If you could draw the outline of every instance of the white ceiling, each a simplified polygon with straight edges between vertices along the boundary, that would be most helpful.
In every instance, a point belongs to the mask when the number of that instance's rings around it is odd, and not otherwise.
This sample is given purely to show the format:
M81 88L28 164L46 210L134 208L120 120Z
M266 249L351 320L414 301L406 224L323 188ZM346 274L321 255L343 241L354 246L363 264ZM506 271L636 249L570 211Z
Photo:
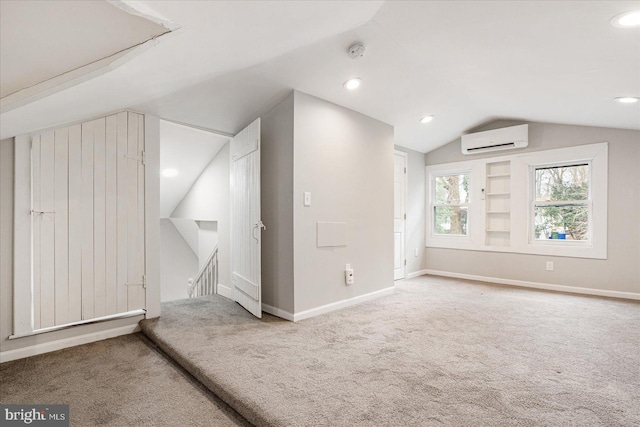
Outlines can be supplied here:
M458 137L462 133L494 118L501 118L633 129L640 129L640 105L621 105L612 100L619 96L640 96L640 29L617 29L608 23L615 14L640 8L639 1L390 1L384 2L324 1L242 2L224 1L138 1L174 23L180 30L162 38L162 42L115 70L19 108L3 113L0 117L2 138L129 107L170 119L234 134L294 89L334 102L395 126L396 143L425 153ZM354 41L363 41L368 48L363 59L351 60L344 51ZM362 78L364 84L355 92L347 92L341 84L354 74ZM418 120L429 113L436 117L429 125L419 125Z
M4 97L8 95L117 53L164 33L167 29L146 19L133 15L102 1L81 1L59 0L55 1L0 1L0 61L2 65L0 97Z
M224 145L228 142L229 138L183 125L161 120L160 125L160 170L171 168L178 170L178 175L174 177L167 177L161 176L160 187L160 218L169 218L179 203L205 168Z

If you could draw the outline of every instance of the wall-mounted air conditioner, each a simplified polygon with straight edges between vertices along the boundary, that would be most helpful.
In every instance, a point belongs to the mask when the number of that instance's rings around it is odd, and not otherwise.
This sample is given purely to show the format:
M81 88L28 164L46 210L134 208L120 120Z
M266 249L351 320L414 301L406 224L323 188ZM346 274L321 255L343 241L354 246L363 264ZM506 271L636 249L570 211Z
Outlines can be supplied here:
M461 138L461 150L464 155L519 148L523 148L528 146L528 124L514 126L464 135Z

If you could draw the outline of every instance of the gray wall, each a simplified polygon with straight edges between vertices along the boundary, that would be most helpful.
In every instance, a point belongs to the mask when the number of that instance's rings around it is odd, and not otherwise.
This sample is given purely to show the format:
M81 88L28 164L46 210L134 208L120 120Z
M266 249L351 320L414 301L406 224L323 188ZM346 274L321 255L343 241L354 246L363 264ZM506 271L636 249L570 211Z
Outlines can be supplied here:
M350 110L300 92L294 92L294 177L293 181L295 313L362 295L393 286L393 127ZM348 244L342 247L320 248L316 247L316 225L318 221L347 222ZM354 270L355 284L346 287L344 279L344 268L348 262ZM311 192L312 207L303 207L303 192Z
M261 120L261 216L266 228L262 234L262 302L290 313L294 313L293 250L293 175L294 165L293 161L294 145L293 137L294 121L294 97L292 92L288 97L264 115Z
M640 131L540 123L529 123L529 146L519 152L530 152L602 142L609 142L608 213L608 259L602 260L445 249L427 248L425 254L427 269L516 280L625 292L640 292ZM475 156L462 156L459 139L425 155L425 164L430 165L490 157L501 154L493 153ZM492 123L478 130L485 130L522 123L501 121ZM554 272L545 271L546 260L554 261Z
M186 218L205 221L217 221L218 234L219 283L227 286L231 286L230 273L230 219L229 190L230 184L229 175L230 171L229 144L228 142L210 162L175 209L171 216L173 218Z
M12 334L13 274L13 188L14 182L13 171L14 147L12 138L0 141L0 342L4 348L7 337Z
M408 275L419 272L427 268L424 254L425 250L425 217L426 199L425 154L403 147L395 146L396 150L404 152L408 154L407 181L407 215L406 226L405 247L407 263L406 271ZM414 253L417 249L417 255Z
M160 269L161 291L161 301L167 301L188 298L187 286L189 277L194 278L198 271L198 258L191 248L169 219L160 219L160 231L161 229L160 242L161 246L160 250L161 258Z

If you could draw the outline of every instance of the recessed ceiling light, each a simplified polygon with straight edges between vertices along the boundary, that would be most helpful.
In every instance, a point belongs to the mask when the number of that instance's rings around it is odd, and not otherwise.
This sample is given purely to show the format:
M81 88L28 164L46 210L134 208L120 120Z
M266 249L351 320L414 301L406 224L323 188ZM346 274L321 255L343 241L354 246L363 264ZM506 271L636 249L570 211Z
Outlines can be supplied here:
M639 99L638 97L619 97L614 99L620 103L627 104L631 104L636 103L640 100Z
M177 169L171 168L167 168L162 171L162 175L169 178L177 176L179 173Z
M358 88L361 84L362 82L360 78L351 78L344 83L344 87L349 90L354 90Z
M611 25L620 28L629 28L640 27L640 9L635 11L631 11L620 14L611 19Z
M425 124L431 122L434 118L434 116L433 115L429 115L422 118L420 121L421 124Z

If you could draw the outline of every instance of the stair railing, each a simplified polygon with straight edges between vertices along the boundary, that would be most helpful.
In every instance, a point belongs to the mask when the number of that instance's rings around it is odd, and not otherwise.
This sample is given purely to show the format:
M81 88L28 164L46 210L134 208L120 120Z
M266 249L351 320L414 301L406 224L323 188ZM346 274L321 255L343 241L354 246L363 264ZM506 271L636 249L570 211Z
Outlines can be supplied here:
M195 279L189 278L188 292L189 298L207 295L211 295L217 293L218 273L218 246L216 246L207 260L198 273Z

